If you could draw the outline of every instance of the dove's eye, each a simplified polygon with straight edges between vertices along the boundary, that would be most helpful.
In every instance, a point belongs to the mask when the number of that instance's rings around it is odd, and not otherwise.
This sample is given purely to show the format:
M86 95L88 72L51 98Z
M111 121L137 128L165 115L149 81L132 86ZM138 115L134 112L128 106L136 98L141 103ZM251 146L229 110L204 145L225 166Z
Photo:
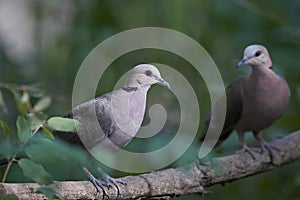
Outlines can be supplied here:
M152 75L152 71L150 70L146 70L145 72L146 76L151 76Z
M260 51L256 51L255 54L256 57L260 56L262 52Z

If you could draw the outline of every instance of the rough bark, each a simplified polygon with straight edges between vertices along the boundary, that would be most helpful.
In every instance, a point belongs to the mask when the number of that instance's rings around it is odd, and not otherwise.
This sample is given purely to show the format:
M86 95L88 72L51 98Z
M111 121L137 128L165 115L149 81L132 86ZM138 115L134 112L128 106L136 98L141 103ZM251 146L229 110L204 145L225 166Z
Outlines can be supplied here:
M206 188L212 185L229 182L259 173L274 169L283 165L294 161L300 159L300 130L279 139L270 142L277 147L280 151L274 151L274 160L271 164L268 152L254 154L257 159L253 160L248 153L239 153L223 157L208 159L204 164L200 161L196 161L185 166L177 168L172 168L134 176L130 176L118 179L127 182L127 186L120 185L123 194L123 198L136 199L151 198L168 199L173 196L177 196L185 194L196 193L203 195L207 194ZM59 197L63 199L102 199L102 193L96 193L94 186L90 182L84 181L68 181L64 182L57 182L50 186L56 190ZM21 199L47 199L42 194L38 194L34 192L36 188L41 187L37 184L31 183L2 183L0 186L0 194L14 194ZM113 199L118 194L115 189L107 190Z

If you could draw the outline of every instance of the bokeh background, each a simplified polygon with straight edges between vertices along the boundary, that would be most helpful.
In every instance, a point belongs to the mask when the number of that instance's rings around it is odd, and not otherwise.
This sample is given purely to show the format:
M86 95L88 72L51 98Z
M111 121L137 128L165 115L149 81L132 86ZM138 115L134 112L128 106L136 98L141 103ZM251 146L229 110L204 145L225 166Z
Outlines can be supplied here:
M224 81L226 86L235 78L249 71L248 66L236 71L235 64L242 57L243 49L248 45L254 43L261 43L268 47L273 60L274 69L277 73L286 78L290 86L292 95L290 105L282 117L271 127L263 131L263 135L267 140L287 134L300 128L300 4L299 0L289 0L285 1L273 0L260 1L256 0L228 0L223 2L216 0L207 1L185 0L164 1L158 0L130 0L126 1L110 0L67 0L63 1L53 0L0 0L0 81L21 84L39 83L44 86L48 94L52 99L52 105L44 112L49 116L58 116L70 111L72 104L72 90L77 71L84 59L93 48L106 39L120 32L133 28L151 26L173 29L182 32L197 41L206 49L217 65ZM210 187L212 194L205 197L191 195L179 198L186 199L240 199L244 198L267 199L300 199L300 165L298 161L273 171L251 177L221 186ZM199 134L203 128L204 115L210 110L210 101L205 84L186 61L171 53L150 49L146 49L129 53L120 57L107 69L99 84L99 88L96 95L100 95L113 89L116 82L124 73L138 63L161 63L171 66L181 72L190 82L198 96L201 115ZM178 110L177 114L168 116L168 122L165 126L163 132L171 137L178 127L177 121L180 115L178 104L172 97L171 93L162 97L170 103L165 103L169 111ZM9 94L5 94L6 102L9 112L0 114L1 119L14 128L17 114L15 104ZM218 149L212 155L219 156L230 154L240 148L236 135L233 135ZM159 102L162 96L160 87L154 86L149 93L149 105ZM16 166L8 178L9 182L26 180ZM193 148L176 164L182 164L195 160L197 156ZM134 141L128 148L138 148L139 143ZM256 145L252 137L247 137L247 141L251 144ZM61 179L69 179L71 176L57 175ZM145 124L149 122L149 117L145 117ZM60 171L58 165L54 170Z

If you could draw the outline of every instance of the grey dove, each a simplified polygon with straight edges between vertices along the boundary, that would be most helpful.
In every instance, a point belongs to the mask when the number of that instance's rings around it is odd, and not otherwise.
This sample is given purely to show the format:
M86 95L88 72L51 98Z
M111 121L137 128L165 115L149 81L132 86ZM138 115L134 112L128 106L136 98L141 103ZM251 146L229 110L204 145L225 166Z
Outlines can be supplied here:
M160 84L170 89L170 85L161 76L159 71L155 66L148 64L141 64L136 66L130 71L126 82L124 86L118 89L97 98L76 106L72 111L64 116L68 118L74 118L83 124L77 134L72 134L60 132L55 132L55 135L70 143L84 144L86 148L91 149L100 146L114 151L127 145L137 133L142 123L144 116L146 105L147 93L152 84ZM97 179L84 167L84 170L98 191L101 189L104 195L109 196L103 186L105 185L110 187L112 183L118 189L118 196L120 193L120 189L116 183L118 182L103 172L98 168L103 176L105 183L104 183Z
M134 137L141 126L144 117L147 97L147 92L153 84L159 84L165 86L170 90L170 85L161 76L159 71L155 66L148 64L141 64L136 66L130 71L126 82L124 86L109 93L86 102L77 106L70 112L63 116L66 118L73 118L79 121L81 125L78 129L78 132L73 134L68 132L53 131L54 135L69 143L84 146L89 150L99 149L94 147L101 146L101 149L115 151L127 145ZM107 192L103 186L110 188L112 183L116 187L119 195L122 194L117 183L125 184L124 183L116 180L107 175L99 168L97 168L102 176L103 181L94 177L86 167L82 168L98 191L103 190L103 197L109 197ZM0 158L0 165L4 165L8 163L6 158Z
M76 106L72 111L64 116L68 118L74 118L83 124L83 128L78 133L86 148L92 149L96 146L100 146L112 150L117 150L127 145L136 134L141 126L144 116L146 105L147 93L151 86L152 85L157 83L170 88L169 83L164 80L155 66L148 64L140 64L132 69L129 73L128 78L124 86L118 89L97 98ZM60 132L56 134L68 142L73 142L80 143L79 137L76 135L71 135ZM98 132L103 130L103 134Z
M219 146L231 133L234 129L237 132L239 140L242 146L242 151L248 152L255 159L251 149L247 145L244 139L245 132L251 131L258 142L259 142L262 152L265 147L269 152L271 159L271 163L273 160L273 154L271 148L279 150L276 147L266 142L259 134L259 132L273 124L282 114L287 107L290 99L290 90L288 85L285 80L276 74L272 69L272 62L267 49L263 45L254 44L245 48L243 58L237 65L238 68L244 65L248 65L252 68L251 72L236 79L227 87L226 92L227 107L225 121L221 134L215 147ZM205 123L208 127L211 118L211 114L210 112L206 118ZM206 138L207 127L200 139L201 142Z

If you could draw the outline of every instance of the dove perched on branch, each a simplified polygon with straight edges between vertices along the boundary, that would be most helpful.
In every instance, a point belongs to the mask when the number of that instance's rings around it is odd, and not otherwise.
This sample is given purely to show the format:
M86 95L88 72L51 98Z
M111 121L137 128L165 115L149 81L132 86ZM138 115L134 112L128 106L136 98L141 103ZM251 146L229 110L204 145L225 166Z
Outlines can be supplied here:
M114 151L127 145L134 137L140 128L144 117L146 105L147 93L150 88L153 84L159 84L165 86L170 90L170 85L161 76L159 71L155 66L148 64L141 64L134 67L129 73L127 81L123 87L84 103L77 106L70 112L64 116L68 118L74 118L80 122L83 128L76 134L72 135L59 132L54 134L69 142L80 142L78 135L87 149L91 149L97 146ZM117 181L106 174L99 169L106 183L104 183L95 178L85 167L84 169L85 173L87 174L97 190L102 189L104 195L108 195L103 186L108 184L109 188L112 183L116 187L120 195L120 190L117 184ZM98 133L102 131L103 134Z
M225 121L223 129L215 147L219 145L230 135L233 130L237 132L239 140L242 146L242 150L247 152L254 158L252 151L247 145L244 139L245 132L251 131L256 139L259 143L262 150L267 149L273 161L273 154L271 149L278 149L272 145L267 143L259 134L259 132L273 124L282 114L287 107L290 99L290 90L285 80L276 74L272 69L272 62L267 49L263 45L254 44L245 48L243 58L237 65L238 68L244 65L248 65L253 69L250 73L237 78L227 87L226 92L227 108ZM211 112L207 117L205 122L208 127L211 117ZM199 140L204 141L207 129Z
M161 76L159 71L155 66L148 64L139 64L129 71L127 81L124 86L111 92L81 104L77 106L63 117L68 118L75 119L81 123L76 132L71 132L53 131L54 136L59 138L71 144L79 144L86 147L89 150L93 150L93 148L101 146L103 150L115 151L127 145L135 136L141 126L144 116L146 107L147 93L150 88L153 84L159 84L165 86L170 90L170 85ZM102 180L95 178L87 168L82 168L98 191L102 190L103 194L103 197L109 197L105 187L109 188L113 185L115 186L118 192L118 196L122 194L117 183L125 184L122 182L118 181L106 174L99 168L97 168L102 176ZM0 165L4 165L8 163L7 158L0 158Z

